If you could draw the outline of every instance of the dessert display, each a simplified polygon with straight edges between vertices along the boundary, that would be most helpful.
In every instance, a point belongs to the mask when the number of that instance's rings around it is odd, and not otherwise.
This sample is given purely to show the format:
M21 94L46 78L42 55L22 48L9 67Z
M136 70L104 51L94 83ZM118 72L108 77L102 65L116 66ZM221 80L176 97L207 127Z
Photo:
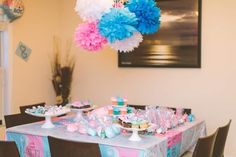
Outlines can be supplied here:
M122 106L120 107L124 106L127 106L127 99L126 98L116 97L112 97L111 99L112 105L117 106Z
M108 106L108 114L111 115L123 115L127 114L132 113L132 108L128 106L127 105L127 100L126 98L116 97L112 97L111 99L112 105L110 106Z
M25 112L26 113L34 116L41 117L45 117L45 121L43 125L42 124L42 128L50 129L55 127L51 120L51 117L63 115L69 112L70 112L70 108L69 108L66 106L62 107L64 106L59 106L53 105L55 106L39 106L31 108L26 109Z
M149 123L146 119L145 121L145 118L136 116L135 114L129 114L131 115L121 116L118 118L118 124L119 124L124 127L127 128L145 129L147 129L149 127Z
M92 107L92 105L90 101L76 101L70 104L70 105L72 109L87 109Z
M39 106L31 108L26 109L25 112L25 113L30 114L36 116L42 116L40 117L49 116L55 116L62 115L71 111L70 110L68 107L56 106L56 105L54 106Z

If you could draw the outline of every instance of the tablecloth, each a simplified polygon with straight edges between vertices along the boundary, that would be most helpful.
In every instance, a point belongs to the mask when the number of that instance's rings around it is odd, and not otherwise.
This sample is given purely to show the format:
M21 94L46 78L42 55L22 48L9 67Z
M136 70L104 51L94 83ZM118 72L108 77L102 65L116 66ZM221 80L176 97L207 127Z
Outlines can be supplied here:
M205 122L201 120L196 120L193 122L188 122L174 129L169 130L165 135L157 135L153 136L149 135L141 135L142 140L138 142L133 142L128 140L129 134L122 134L110 139L102 139L99 137L94 137L87 135L82 135L76 132L72 133L67 131L64 124L71 119L61 118L53 123L57 126L52 129L45 129L41 128L42 122L40 122L13 127L7 129L7 140L11 141L15 141L19 150L21 157L50 157L50 151L47 136L51 136L63 139L74 141L85 142L98 143L102 157L178 157L188 150L192 148L196 143L198 138L205 135L206 131Z

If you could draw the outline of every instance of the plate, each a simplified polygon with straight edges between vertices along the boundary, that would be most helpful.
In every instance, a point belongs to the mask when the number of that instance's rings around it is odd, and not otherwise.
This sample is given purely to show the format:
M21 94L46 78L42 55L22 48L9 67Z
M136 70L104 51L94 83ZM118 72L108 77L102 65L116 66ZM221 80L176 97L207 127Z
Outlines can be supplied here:
M139 136L138 131L143 131L149 128L151 126L150 123L148 128L139 129L137 128L128 128L124 127L119 124L117 124L117 126L123 129L130 131L132 131L132 134L129 139L131 141L141 141L141 137Z
M84 111L89 111L95 109L95 107L93 105L92 107L80 109L71 108L71 111L81 112Z
M66 109L66 110L63 111L65 112L61 112L54 114L38 114L27 111L24 112L26 113L33 116L40 117L54 117L58 116L71 112L71 110L70 109Z

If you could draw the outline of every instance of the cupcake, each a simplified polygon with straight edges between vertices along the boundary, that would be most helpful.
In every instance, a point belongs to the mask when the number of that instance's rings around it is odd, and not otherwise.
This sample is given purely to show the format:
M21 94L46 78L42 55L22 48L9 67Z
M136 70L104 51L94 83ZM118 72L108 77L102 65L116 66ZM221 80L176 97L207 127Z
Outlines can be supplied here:
M117 98L116 97L112 97L111 99L112 105L117 105Z
M141 121L140 127L141 129L145 129L148 128L148 122L147 121L143 121L142 123Z
M115 108L117 107L113 108L113 114L115 115L119 115L120 113L120 112L119 108Z
M113 114L113 110L112 106L108 106L108 114L111 115Z
M127 114L127 108L122 108L120 109L121 115L123 115Z

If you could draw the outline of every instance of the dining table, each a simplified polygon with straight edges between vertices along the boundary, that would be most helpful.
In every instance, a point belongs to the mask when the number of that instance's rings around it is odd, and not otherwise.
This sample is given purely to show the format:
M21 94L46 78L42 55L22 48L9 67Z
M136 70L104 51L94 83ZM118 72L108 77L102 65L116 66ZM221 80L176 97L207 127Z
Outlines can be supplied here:
M73 122L74 118L70 116L66 116L64 117L60 117L53 120L55 127L51 129L42 128L43 121L13 127L6 129L6 139L9 141L15 141L19 151L21 157L51 157L49 144L48 140L48 136L52 136L58 138L71 141L91 143L98 143L100 151L102 157L178 157L185 153L186 151L193 150L198 138L206 135L206 125L204 120L196 119L191 122L185 122L185 123L167 131L165 134L145 134L141 135L141 141L130 141L129 139L130 133L125 132L120 134L115 137L111 138L101 138L98 136L92 136L81 134L77 132L69 132L66 127L68 123Z

